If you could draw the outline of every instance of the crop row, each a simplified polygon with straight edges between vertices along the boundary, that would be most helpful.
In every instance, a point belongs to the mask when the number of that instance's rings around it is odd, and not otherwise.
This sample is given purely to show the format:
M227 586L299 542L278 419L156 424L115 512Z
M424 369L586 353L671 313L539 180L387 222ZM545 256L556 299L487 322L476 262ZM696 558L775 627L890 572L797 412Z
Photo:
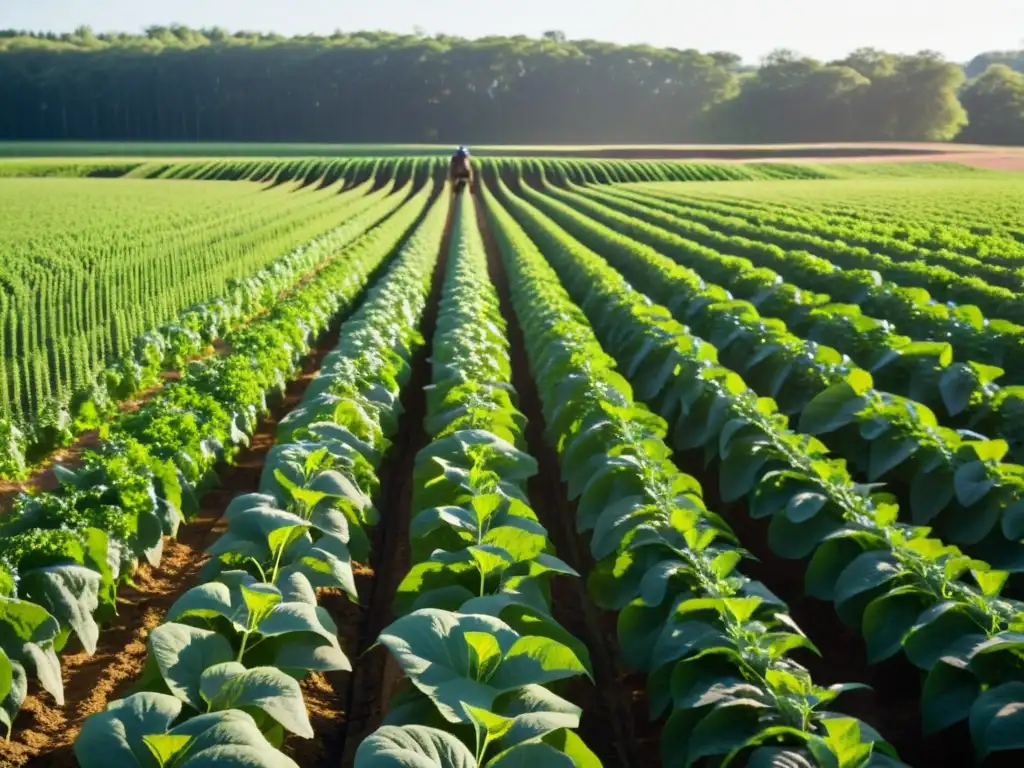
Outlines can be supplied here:
M549 440L556 446L570 497L577 500L576 529L588 535L596 566L589 580L589 593L600 607L618 613L619 645L628 664L647 673L651 717L670 713L661 733L662 759L666 765L690 765L711 757L729 761L744 756L753 765L812 759L823 765L898 765L891 749L868 724L830 712L827 706L850 685L818 686L792 656L793 650L814 647L787 614L785 603L760 583L742 576L738 568L744 556L726 522L703 504L700 484L675 468L665 441L667 422L634 400L632 389L603 350L585 315L573 302L540 252L548 251L515 200L502 193L503 210L488 194L488 207L510 279L514 307L524 331L530 364L541 398ZM614 293L600 298L620 306L632 296L621 280ZM563 244L547 255L554 261L570 258ZM642 316L642 309L626 307L626 316ZM643 342L635 347L642 354L652 346Z
M525 481L537 471L537 463L526 451L523 416L516 408L507 343L497 295L489 279L483 242L476 222L472 198L463 195L455 203L450 249L430 359L432 375L427 394L425 429L431 441L415 457L409 531L412 566L398 587L393 610L397 619L381 633L378 642L387 648L404 674L403 686L392 700L384 725L362 742L354 759L357 766L402 764L424 763L439 753L446 755L445 764L494 767L538 763L600 767L600 763L574 732L582 710L548 688L553 683L590 672L586 648L551 616L549 579L576 573L554 554L548 535L528 502Z
M633 221L629 233L681 260L696 259L709 254L721 262L721 254L743 258L761 270L749 274L748 288L762 294L758 299L776 298L778 275L798 287L801 295L789 300L805 304L822 304L831 300L859 306L863 311L888 321L900 332L916 339L951 343L957 360L972 361L1003 368L1011 384L1018 383L1024 356L1024 328L1006 320L986 318L976 305L939 304L922 288L900 286L881 279L877 272L865 269L842 269L831 262L827 246L822 247L820 256L804 251L790 251L752 239L720 233L707 226L672 214L673 204L646 201L641 214L636 216L636 202L610 200L607 196L601 199L605 206L617 206ZM802 296L807 291L821 291L828 295L823 297ZM853 321L860 321L858 310L847 310ZM1015 304L1011 297L1007 306Z
M342 325L340 345L329 354L295 410L282 421L261 476L259 493L237 496L225 512L228 527L208 551L212 556L201 573L203 583L183 594L148 637L148 663L135 693L87 719L74 748L81 765L108 765L111 753L129 758L149 750L161 764L202 765L220 760L232 765L296 766L278 749L287 733L310 739L314 736L299 683L311 673L352 669L337 638L337 627L327 611L317 604L317 589L336 588L357 600L351 560L368 558L369 529L379 521L371 499L379 491L377 473L400 414L399 393L409 374L409 363L446 214L445 197L422 220L354 315ZM397 216L368 259L377 265L403 241L430 197L426 189Z
M894 332L892 322L865 315L857 304L833 304L827 295L810 293L783 282L781 276L766 268L756 269L744 258L727 256L691 243L682 248L680 238L669 231L629 218L628 210L642 217L655 217L669 230L680 219L645 207L631 195L621 200L588 191L588 212L599 211L605 223L617 225L631 219L630 235L684 263L695 263L705 277L719 282L733 296L748 300L761 314L784 320L788 327L816 344L830 344L868 370L881 387L943 412L944 423L1008 440L1011 458L1024 461L1024 391L1019 387L1020 374L1012 368L1007 371L976 360L993 360L992 343L998 343L1015 356L1015 346L1024 336L988 330L982 317L974 316L973 325L961 321L971 315L966 307L937 308L919 341ZM937 319L951 312L959 314L960 320ZM1008 377L1011 386L1001 387L995 382ZM618 210L595 207L607 201ZM877 309L895 310L894 303Z
M241 188L224 201L211 194L210 212L193 210L205 196L169 194L165 186L125 181L125 191L110 183L94 192L99 201L107 200L109 206L102 214L68 199L69 212L45 229L35 222L52 216L46 207L62 202L40 182L22 190L26 209L5 213L4 237L9 253L2 270L5 288L2 306L3 356L7 361L4 414L33 416L53 398L60 398L106 362L129 352L132 338L162 322L168 322L190 304L219 295L232 278L254 272L293 247L335 226L338 203L329 196L255 196ZM156 218L161 202L170 223L161 225ZM123 198L133 190L138 200ZM144 225L154 223L152 233Z
M1011 267L1017 266L1024 255L1024 238L1017 219L1015 201L1003 192L1007 187L954 183L912 187L914 194L888 184L864 187L858 190L837 189L838 194L736 196L737 190L725 191L725 195L713 194L701 197L699 202L718 201L743 210L793 213L797 215L823 215L830 221L876 235L917 245L924 251L949 249L993 263ZM648 191L666 191L695 203L693 198L675 185L647 187ZM1003 181L1010 182L1013 176L1002 176ZM999 201L995 206L991 197ZM777 187L770 192L781 192Z
M962 303L973 301L985 308L994 307L998 310L998 304L992 302L993 296L1002 298L1022 288L1022 276L1012 269L946 250L921 253L920 249L885 238L867 238L861 243L851 243L848 230L827 224L819 218L813 218L804 226L794 226L791 217L762 217L756 221L750 221L730 210L703 210L678 199L655 194L654 199L668 201L685 213L686 217L735 235L748 237L755 233L765 242L790 250L805 250L817 252L827 244L829 258L840 267L851 269L875 269L885 279L901 285L918 286L928 290L940 300L950 300Z
M1007 450L1006 442L970 439L940 426L934 414L920 403L875 389L871 375L829 348L806 342L788 331L784 323L769 324L752 306L728 301L728 294L691 270L552 199L530 192L524 193L568 229L569 233L611 260L637 288L671 309L676 318L691 324L696 332L706 334L722 360L750 377L757 394L776 398L784 391L788 413L799 414L800 430L822 438L850 464L852 471L872 482L884 480L908 500L914 524L936 526L947 541L970 547L971 553L1016 573L1024 567L1019 540L1024 534L1024 467L1002 461Z
M758 397L736 373L716 363L715 349L673 318L670 311L639 294L602 258L576 241L544 214L505 191L501 198L552 263L592 323L598 337L636 386L638 395L670 424L673 446L679 451L703 450L705 462L718 470L725 498L747 497L752 516L770 519L768 546L781 558L807 560L807 588L813 597L833 603L841 620L862 632L870 661L880 661L902 652L911 663L926 672L921 702L924 725L929 733L969 718L975 748L979 755L1018 747L1011 715L1024 699L1024 673L1016 653L1022 621L1021 604L999 595L1007 576L928 535L928 529L902 524L893 497L854 480L843 462L831 457L822 442L790 429L770 398ZM600 252L616 250L610 236Z
M0 642L0 655L15 672L2 691L8 729L26 694L26 671L34 671L44 689L60 703L63 699L58 654L74 634L86 654L96 649L100 625L116 611L116 589L129 580L140 557L156 567L161 560L163 541L198 511L198 499L216 479L215 469L248 442L269 403L282 394L303 353L331 319L350 308L374 270L382 263L425 205L429 190L425 188L384 222L336 253L319 272L258 320L225 336L232 353L191 365L183 376L133 413L120 415L97 450L86 454L84 467L77 471L59 470L62 486L56 491L23 498L0 526L0 558L5 616Z
M252 274L229 280L218 298L186 308L172 321L137 336L115 362L93 376L88 362L69 363L63 374L80 383L59 385L56 391L42 394L36 416L18 427L17 421L0 417L0 478L23 478L32 461L37 461L58 445L68 445L77 433L98 427L115 412L115 403L130 399L159 381L159 372L182 367L186 360L196 357L235 326L249 321L312 271L327 258L393 211L401 201L391 184L373 193L367 184L328 204L325 211L331 222L342 221L325 231L324 213L314 220L315 225L307 231L316 236ZM11 376L15 395L20 389L18 372ZM264 250L273 250L276 241L267 241ZM214 251L230 264L231 258L221 251ZM48 304L45 293L38 299L44 305ZM103 333L102 322L92 331ZM203 229L204 237L212 236L210 229Z
M913 261L936 262L954 269L971 271L998 285L1019 289L1022 277L1016 270L1023 266L1024 248L1013 238L980 235L958 228L939 225L915 231L908 227L837 215L812 209L796 209L783 205L690 196L676 188L650 186L634 189L651 197L660 198L686 208L699 221L707 212L740 219L747 225L760 226L764 224L784 230L806 234L810 233L880 253L898 261Z

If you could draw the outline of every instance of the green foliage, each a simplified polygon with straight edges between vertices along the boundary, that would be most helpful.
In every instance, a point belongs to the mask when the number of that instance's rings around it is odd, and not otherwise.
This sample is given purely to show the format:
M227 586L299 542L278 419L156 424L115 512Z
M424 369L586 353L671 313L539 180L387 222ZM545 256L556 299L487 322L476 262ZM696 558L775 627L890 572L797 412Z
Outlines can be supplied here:
M21 180L6 182L0 194L11 198L6 211L11 239L1 277L13 287L10 297L0 297L0 358L10 362L0 366L0 417L8 432L0 456L0 478L17 479L25 474L24 460L37 461L84 430L99 428L114 411L114 400L128 400L159 381L160 371L185 368L186 361L209 354L213 341L224 338L233 327L251 321L312 270L394 210L402 200L385 186L373 193L367 184L342 196L273 190L267 196L244 186L200 195L193 186L182 196L163 184L124 181L124 186L95 188L92 204L81 205L79 182L48 183L46 189ZM88 270L95 295L83 306L76 298L82 270ZM62 208L61 229L35 223L55 203ZM24 320L49 305L50 315L39 317L29 337ZM76 314L66 318L54 308L67 302ZM38 353L44 349L69 352L65 359ZM48 253L42 263L33 254L41 247ZM170 260L175 266L174 277L162 267ZM187 237L176 231L193 221ZM187 424L166 424L172 430L191 427ZM146 279L128 278L142 269ZM222 239L215 248L208 247L211 238ZM96 216L92 206L102 206L103 215Z
M789 654L798 647L814 648L785 612L785 605L763 585L743 577L738 567L745 555L725 521L704 507L697 482L680 473L669 458L668 423L633 401L634 392L599 345L586 316L598 316L608 304L620 306L633 290L598 267L599 257L577 273L581 294L580 308L574 305L539 252L538 245L565 271L583 253L499 185L504 203L522 228L488 196L490 216L498 235L552 443L558 447L563 477L577 503L576 529L590 532L590 546L597 563L588 583L592 598L604 608L619 611L618 640L628 664L647 673L651 717L669 713L660 746L665 763L692 765L706 759L763 761L815 759L838 765L897 764L889 746L867 724L829 712L826 707L849 686L819 687ZM633 351L621 361L623 374L637 383L636 392L656 393L673 382L687 355L667 349L684 334L664 326L666 311L641 300L598 330ZM726 425L719 415L705 413L702 440L743 440L743 425ZM692 344L689 349L709 370L715 367L707 346ZM638 340L631 331L634 324L665 329ZM719 380L725 392L734 385L725 376ZM732 473L736 475L750 472L740 465ZM605 282L620 298L605 292Z
M946 461L948 494L941 483L925 478L917 495L921 508L938 509L954 498L967 508L981 501L1003 477L1016 478L1017 468L999 464L1007 449L1005 442L977 440L942 431L926 408L874 394L868 372L852 369L803 408L802 425L824 432L842 429L864 415L855 440L871 444L857 477L845 460L834 458L818 438L792 431L773 401L752 391L738 374L717 362L718 352L632 286L604 260L527 203L506 193L503 200L555 265L608 349L630 377L645 387L646 399L669 424L675 449L701 451L705 462L718 469L723 499L748 498L752 515L771 519L768 544L779 557L809 560L806 583L811 596L832 602L841 620L862 632L871 660L878 661L902 651L908 661L926 672L924 712L926 727L934 730L970 718L978 754L1016 748L1002 737L1005 713L981 694L986 689L1021 680L1022 669L1013 650L1020 627L1021 603L1001 595L1009 574L930 535L932 529L901 521L896 497L857 479L875 474L899 481L902 465L920 452L931 457L917 472L939 476ZM644 262L663 279L674 270L622 235L548 201L545 206L628 271ZM995 517L979 509L961 513L957 533L964 535L1000 518L1015 520L1017 504L1010 498L994 503ZM683 634L685 648L700 646L698 637L713 630L692 626ZM737 734L756 733L756 723L737 714ZM671 354L674 376L650 377ZM953 441L952 455L929 447L933 440ZM685 307L687 295L668 296L674 307ZM904 436L894 441L891 435L906 418ZM689 734L685 722L677 722L672 733ZM729 336L715 341L726 348ZM1013 540L1010 558L1019 551ZM1013 695L1013 685L999 696Z

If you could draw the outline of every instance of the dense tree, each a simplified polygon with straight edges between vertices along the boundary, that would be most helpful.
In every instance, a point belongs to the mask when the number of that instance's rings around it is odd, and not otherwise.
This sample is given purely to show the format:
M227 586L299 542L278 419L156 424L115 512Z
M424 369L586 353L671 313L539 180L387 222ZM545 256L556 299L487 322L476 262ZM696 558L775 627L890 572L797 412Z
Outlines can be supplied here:
M1003 64L1018 72L1024 73L1024 50L1016 51L991 51L980 54L967 64L965 71L968 78L975 78L981 75L991 66L995 64Z
M1024 144L1024 75L1003 64L996 64L991 66L979 77L967 84L961 95L961 100L971 117L970 122L961 137L965 141L996 144Z
M757 67L744 66L736 54L568 40L563 32L551 31L536 39L519 36L470 39L371 32L287 38L276 35L174 26L153 26L140 35L97 33L85 26L70 34L0 33L0 138L90 140L549 143L683 142L688 141L751 142L869 140L943 140L955 137L967 118L956 95L964 80L963 69L932 53L904 56L864 48L839 61L824 63L783 50L771 54ZM978 136L1012 135L1018 130L1015 79L998 84L989 79L967 87L987 126Z

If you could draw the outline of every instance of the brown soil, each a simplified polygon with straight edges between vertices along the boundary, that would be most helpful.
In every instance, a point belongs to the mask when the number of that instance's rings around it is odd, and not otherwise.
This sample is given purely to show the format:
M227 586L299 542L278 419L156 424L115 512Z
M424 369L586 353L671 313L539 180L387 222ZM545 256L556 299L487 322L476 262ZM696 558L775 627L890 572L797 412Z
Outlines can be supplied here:
M76 765L71 747L86 716L104 709L108 702L125 694L145 662L147 632L159 624L166 611L184 591L195 585L196 576L206 558L204 551L223 531L221 515L233 496L257 491L265 455L273 445L278 420L295 407L326 354L337 344L337 329L325 334L304 361L301 375L290 383L284 396L254 435L250 447L239 454L234 464L221 473L221 486L204 495L199 515L180 530L177 540L167 540L160 567L140 566L134 577L135 586L119 591L117 619L101 631L98 651L91 656L78 652L62 654L65 707L54 707L51 698L32 684L23 709L17 717L11 742L0 742L0 767L19 768L26 765L62 768Z
M371 562L356 583L364 600L358 625L360 641L357 653L349 654L354 666L347 693L348 717L342 732L336 732L334 748L319 762L299 762L304 766L327 765L352 765L358 747L380 724L388 709L390 699L401 679L401 671L384 647L372 647L381 632L393 619L392 602L401 580L409 569L408 532L413 487L412 478L416 454L430 441L423 427L426 410L425 387L431 380L429 358L451 236L452 216L451 210L445 226L421 330L426 342L413 356L411 376L401 398L404 410L394 444L380 471L381 495L378 506L381 519L374 534Z
M1024 170L1024 148L943 143L860 142L856 143L770 144L762 145L641 145L513 147L494 149L494 155L569 157L607 159L626 159L759 162L769 161L790 162L957 162L995 170Z
M775 162L786 163L790 162L844 164L855 163L905 163L938 162L957 163L983 169L1001 171L1024 171L1024 153L1002 152L959 152L948 151L941 152L914 154L897 154L884 156L870 155L854 155L832 156L825 155L801 157L757 157L741 160L741 162Z
M514 387L518 395L519 407L527 418L527 440L530 454L537 458L540 472L529 481L528 492L532 507L549 532L557 553L583 577L579 579L563 577L552 579L552 612L559 623L588 647L596 680L578 679L571 681L563 693L584 710L578 734L606 766L659 766L659 725L648 722L644 676L628 672L620 662L614 616L598 610L587 597L585 581L594 564L587 545L574 530L575 504L568 501L561 480L557 456L544 439L544 420L538 394L530 372L521 329L512 307L506 277L497 246L484 213L482 201L477 202L477 217L487 250L491 277L498 291L503 315L507 320Z

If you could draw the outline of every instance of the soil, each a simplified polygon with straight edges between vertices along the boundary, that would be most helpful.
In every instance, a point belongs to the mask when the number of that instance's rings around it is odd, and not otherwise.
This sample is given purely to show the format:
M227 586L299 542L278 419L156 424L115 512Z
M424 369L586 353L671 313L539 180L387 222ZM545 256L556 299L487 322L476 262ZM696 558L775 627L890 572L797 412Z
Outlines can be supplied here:
M240 453L234 464L220 472L221 485L203 496L199 515L180 529L177 540L167 540L159 568L142 565L134 575L134 586L120 590L118 597L118 615L112 624L103 628L96 653L90 656L80 651L61 654L66 705L62 708L54 706L50 697L31 683L25 705L15 721L11 742L0 742L0 768L18 768L25 765L60 768L77 765L71 747L86 716L105 709L108 702L125 695L135 677L141 672L146 656L146 637L180 595L196 584L197 573L206 559L205 550L222 532L221 514L234 496L257 491L265 456L273 445L278 420L294 408L315 374L324 356L337 345L337 327L325 333L303 362L301 375L290 383L283 398L274 407L253 437L249 448Z
M954 162L993 170L1024 171L1024 150L1018 147L1003 147L946 143L897 143L871 142L867 143L838 143L751 145L660 145L583 146L512 148L502 148L501 155L514 155L586 158L706 161L835 163L840 162Z
M498 292L503 316L508 324L513 385L518 395L518 406L527 418L527 441L530 454L538 460L539 473L528 482L528 497L541 522L548 530L558 555L577 571L583 578L555 577L551 583L553 615L563 627L587 646L594 671L594 682L580 677L567 684L564 696L584 709L578 734L606 766L660 766L658 739L660 726L648 722L644 677L628 671L620 664L614 616L597 610L586 594L586 579L594 564L586 544L574 529L575 504L568 501L555 453L544 439L544 421L540 401L529 367L521 330L511 304L507 281L497 246L484 213L482 201L477 200L477 217L487 250L490 274Z

